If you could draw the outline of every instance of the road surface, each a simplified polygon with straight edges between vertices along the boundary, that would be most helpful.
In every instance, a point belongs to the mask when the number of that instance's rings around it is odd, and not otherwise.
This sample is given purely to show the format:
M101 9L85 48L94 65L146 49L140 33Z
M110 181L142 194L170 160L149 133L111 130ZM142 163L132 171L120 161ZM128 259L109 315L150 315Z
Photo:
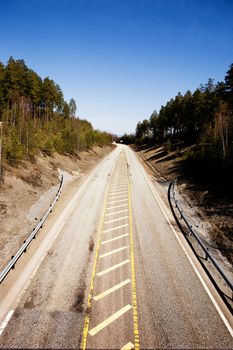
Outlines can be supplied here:
M118 145L116 149L100 163L77 191L63 212L52 214L59 216L45 236L40 258L32 256L28 263L31 267L41 261L39 268L30 272L30 282L26 286L24 269L16 266L15 281L5 281L1 288L3 292L0 305L5 319L0 340L0 348L55 348L120 349L158 349L233 348L232 316L225 309L207 278L190 251L177 228L166 204L165 196L151 180L132 150L123 145ZM25 288L18 303L13 300L19 295L19 284Z

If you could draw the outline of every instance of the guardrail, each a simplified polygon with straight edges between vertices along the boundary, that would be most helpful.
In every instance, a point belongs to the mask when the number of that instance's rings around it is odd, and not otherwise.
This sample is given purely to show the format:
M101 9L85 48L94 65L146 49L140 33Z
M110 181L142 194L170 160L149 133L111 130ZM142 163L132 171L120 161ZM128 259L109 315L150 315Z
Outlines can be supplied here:
M0 284L1 284L12 268L13 270L14 268L16 263L19 259L23 253L25 253L32 240L35 239L38 232L43 226L44 223L53 209L60 196L63 184L63 176L62 174L60 184L54 200L45 214L38 224L32 231L28 238L24 242L24 243L14 256L12 256L12 258L4 269L1 271L0 276Z
M190 224L187 219L184 212L180 206L176 198L175 197L175 192L174 188L177 181L177 179L175 179L170 182L168 190L168 198L171 209L176 221L179 221L174 210L171 199L174 203L180 215L180 219L184 221L189 231L190 235L192 235L198 243L200 247L201 247L205 254L205 259L207 260L209 259L212 263L218 272L224 280L233 294L233 284L222 269L214 258L208 250L208 249L197 234L195 232Z

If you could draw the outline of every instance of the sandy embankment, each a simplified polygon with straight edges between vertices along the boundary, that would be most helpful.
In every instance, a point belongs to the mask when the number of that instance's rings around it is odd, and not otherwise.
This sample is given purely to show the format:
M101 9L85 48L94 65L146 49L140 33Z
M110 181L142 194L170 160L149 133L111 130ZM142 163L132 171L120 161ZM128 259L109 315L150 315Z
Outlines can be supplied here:
M231 215L233 208L233 202L226 199L218 201L214 199L213 195L196 184L191 182L193 181L182 176L175 187L176 197L186 217L196 233L204 243L230 279L233 280L233 241L230 233L233 229L233 216ZM148 161L147 166L160 185L161 193L167 195L169 181L180 176L182 174L181 170L183 158L183 154L191 147L184 148L178 153L174 151L167 152L164 146L156 146L152 147L142 146L135 150L141 158ZM228 231L222 229L224 224Z
M112 150L112 146L100 148L96 146L92 151L80 152L79 157L63 156L56 154L49 156L41 155L36 158L34 163L27 161L23 161L16 167L4 166L4 172L3 183L0 188L0 270L2 270L11 257L20 247L38 221L43 215L54 198L59 184L59 179L62 173L64 176L64 186L69 187L72 191L72 182L76 185L81 180L83 175L89 171L100 159Z

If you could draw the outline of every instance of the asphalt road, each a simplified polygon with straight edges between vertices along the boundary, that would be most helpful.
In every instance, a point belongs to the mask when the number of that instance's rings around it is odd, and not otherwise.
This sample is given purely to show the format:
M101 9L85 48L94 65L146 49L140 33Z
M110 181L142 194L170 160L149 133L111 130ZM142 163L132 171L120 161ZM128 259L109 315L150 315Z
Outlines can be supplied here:
M232 317L225 309L210 283L190 251L177 228L166 204L166 197L157 184L150 179L134 153L127 146L119 145L116 149L99 165L77 191L64 211L55 213L57 220L46 235L40 257L36 259L34 254L28 262L29 266L37 265L43 259L38 269L30 272L26 277L23 269L18 268L18 277L9 285L7 279L1 287L1 312L11 311L1 327L3 331L0 340L0 348L64 348L111 349L137 349L141 348L158 349L233 348L232 329ZM19 302L13 303L13 296L19 295L19 283L24 290ZM25 283L31 272L30 283L25 289ZM52 243L50 236L56 238ZM17 267L13 274L17 275Z

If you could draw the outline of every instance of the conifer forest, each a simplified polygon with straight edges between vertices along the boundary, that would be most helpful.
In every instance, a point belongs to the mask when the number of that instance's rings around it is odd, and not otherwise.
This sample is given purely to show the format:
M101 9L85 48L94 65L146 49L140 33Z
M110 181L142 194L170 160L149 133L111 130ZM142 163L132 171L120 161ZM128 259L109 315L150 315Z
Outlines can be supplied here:
M112 141L112 135L106 132L102 132L93 128L90 122L76 117L77 106L75 100L65 101L61 87L48 77L43 79L34 71L28 67L23 60L16 60L10 57L6 65L0 62L0 110L2 153L2 158L12 163L22 159L30 159L40 151L50 155L55 151L61 154L75 154L80 151L88 149L96 145L102 146L108 144Z

